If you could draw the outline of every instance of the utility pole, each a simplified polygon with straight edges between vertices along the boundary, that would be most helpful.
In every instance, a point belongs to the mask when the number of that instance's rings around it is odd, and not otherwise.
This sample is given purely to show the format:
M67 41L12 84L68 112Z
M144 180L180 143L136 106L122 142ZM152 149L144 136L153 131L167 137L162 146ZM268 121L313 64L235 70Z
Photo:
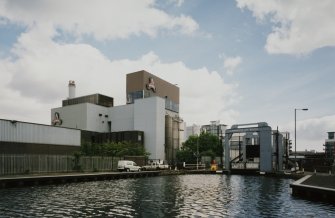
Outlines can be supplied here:
M201 135L198 135L197 140L197 171L198 169L198 165L199 151L199 136Z
M296 142L297 141L296 138L297 140L296 133L296 112L297 110L308 111L308 108L305 108L301 109L294 109L295 111L295 118L294 116L295 119L295 163L297 163L297 156L296 147L297 143Z

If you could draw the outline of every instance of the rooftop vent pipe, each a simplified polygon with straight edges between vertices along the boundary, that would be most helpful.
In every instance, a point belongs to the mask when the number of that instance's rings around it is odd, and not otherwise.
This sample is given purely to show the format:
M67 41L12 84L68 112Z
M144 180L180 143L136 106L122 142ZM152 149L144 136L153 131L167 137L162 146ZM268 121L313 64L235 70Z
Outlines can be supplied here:
M68 99L76 98L75 97L75 87L76 89L75 81L71 80L70 79L68 86L69 90L69 94Z

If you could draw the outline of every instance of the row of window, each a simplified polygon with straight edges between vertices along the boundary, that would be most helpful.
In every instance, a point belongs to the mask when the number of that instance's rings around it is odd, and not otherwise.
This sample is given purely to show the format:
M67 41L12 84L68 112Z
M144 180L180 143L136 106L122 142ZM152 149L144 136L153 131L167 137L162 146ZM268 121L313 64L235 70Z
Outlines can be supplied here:
M154 96L156 96L156 94L152 92L145 90L143 91L139 91L129 92L127 95L127 103L129 104L133 104L136 99L140 99L149 97ZM179 112L179 104L178 104L167 98L166 97L165 103L165 107L168 111L169 110L176 112Z
M179 112L179 104L174 103L173 101L167 98L166 99L165 104L165 108L172 111L177 112Z

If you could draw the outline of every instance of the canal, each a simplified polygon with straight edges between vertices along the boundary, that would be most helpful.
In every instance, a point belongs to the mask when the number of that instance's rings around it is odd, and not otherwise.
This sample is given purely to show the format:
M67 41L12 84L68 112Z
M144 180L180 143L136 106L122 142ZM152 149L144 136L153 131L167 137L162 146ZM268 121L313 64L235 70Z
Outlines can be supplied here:
M297 198L291 196L289 184L292 180L257 176L221 175L181 175L177 176L167 176L99 181L63 184L4 189L0 189L0 217L94 217L98 216L105 217L220 217L330 217L335 217L335 206L330 204L309 201Z

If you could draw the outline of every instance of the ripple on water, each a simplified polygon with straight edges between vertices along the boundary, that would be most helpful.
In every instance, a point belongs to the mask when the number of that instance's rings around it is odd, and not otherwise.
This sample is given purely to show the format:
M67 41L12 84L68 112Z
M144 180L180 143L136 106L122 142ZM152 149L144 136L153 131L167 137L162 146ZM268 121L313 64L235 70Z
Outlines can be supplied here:
M335 217L335 209L333 205L311 202L291 197L289 190L290 180L250 176L202 175L183 175L181 176L172 176L114 180L108 181L100 181L68 184L7 189L0 190L0 217L67 217L108 216L113 217L117 216L128 217L237 217L295 217L299 216L322 217Z

